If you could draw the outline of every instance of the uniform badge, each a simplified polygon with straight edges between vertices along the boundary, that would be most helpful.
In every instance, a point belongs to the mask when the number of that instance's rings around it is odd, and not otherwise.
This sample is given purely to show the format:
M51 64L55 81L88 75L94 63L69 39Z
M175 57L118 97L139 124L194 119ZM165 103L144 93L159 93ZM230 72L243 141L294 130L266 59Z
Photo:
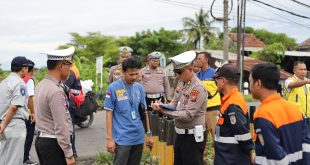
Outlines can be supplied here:
M181 89L181 86L179 85L177 85L176 90L178 93Z
M62 96L61 100L62 99L63 106L66 108L67 108L67 100L65 96Z
M127 98L128 97L123 94L125 94L125 90L123 89L119 89L121 90L116 90L116 94L118 102L119 101L126 100Z
M229 116L230 120L230 121L232 125L236 124L236 119L235 115L231 115Z
M196 102L198 98L199 91L195 90L192 90L190 94L190 101L192 102Z
M23 85L21 85L20 88L20 92L22 96L25 96L26 94L26 87Z

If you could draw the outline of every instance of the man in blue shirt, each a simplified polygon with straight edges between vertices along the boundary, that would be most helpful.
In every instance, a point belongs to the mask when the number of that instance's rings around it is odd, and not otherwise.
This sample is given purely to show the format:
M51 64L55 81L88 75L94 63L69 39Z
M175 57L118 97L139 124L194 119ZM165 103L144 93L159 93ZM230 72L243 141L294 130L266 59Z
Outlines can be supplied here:
M115 153L114 160L114 165L139 165L141 159L143 148L144 139L144 135L145 131L139 114L138 108L140 103L144 104L146 107L145 94L144 90L141 84L135 82L138 78L141 66L140 62L133 58L129 58L124 61L122 65L123 78L112 83L108 87L104 104L104 108L106 111L106 130L107 128L106 142L107 152ZM150 135L147 135L148 139L150 138Z

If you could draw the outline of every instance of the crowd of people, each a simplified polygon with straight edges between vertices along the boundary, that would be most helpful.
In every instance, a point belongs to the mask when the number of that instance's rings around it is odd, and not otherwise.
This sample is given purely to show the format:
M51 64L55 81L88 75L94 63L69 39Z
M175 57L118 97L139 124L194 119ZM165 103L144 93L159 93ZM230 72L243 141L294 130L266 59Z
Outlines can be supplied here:
M147 111L174 119L176 136L174 146L174 165L202 165L208 161L208 150L213 151L212 155L215 165L254 164L269 165L278 164L285 165L291 164L306 165L310 164L309 108L308 94L310 90L310 80L306 78L307 69L304 62L298 61L294 62L294 75L285 81L285 99L277 91L280 78L280 69L272 63L264 63L253 66L248 79L252 96L261 102L253 117L254 130L253 135L250 130L248 107L243 95L239 92L237 86L240 76L237 66L233 64L225 64L216 69L210 66L211 54L205 51L187 51L175 56L170 59L173 66L173 71L178 79L173 95L171 95L169 80L165 71L159 67L160 59L164 55L157 51L149 53L147 65L143 68L141 62L132 56L133 51L129 46L119 47L119 64L111 67L108 78L109 84L105 94L104 109L106 113L106 151L114 153L114 165L140 165L144 144L152 145L152 135L148 118ZM34 130L36 126L38 132L35 142L35 148L41 165L76 165L77 151L75 145L74 122L74 112L78 104L75 97L82 95L79 71L73 62L74 47L66 49L44 52L47 56L47 76L36 86L32 77L34 65L32 61L21 56L15 57L11 63L11 74L0 83L0 165L39 164L30 159L29 152L34 136ZM210 150L206 144L209 140L213 144Z

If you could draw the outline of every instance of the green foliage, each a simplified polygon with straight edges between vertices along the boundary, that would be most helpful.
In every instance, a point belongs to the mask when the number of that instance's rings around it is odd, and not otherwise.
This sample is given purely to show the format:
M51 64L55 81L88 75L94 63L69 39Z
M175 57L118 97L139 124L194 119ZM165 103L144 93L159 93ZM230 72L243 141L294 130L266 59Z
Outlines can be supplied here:
M223 48L223 39L218 36L214 35L216 34L211 34L209 43L207 45L207 49L220 50L224 49Z
M37 70L34 70L34 75L36 84L46 77L47 73L47 69L48 68L44 67Z
M183 36L182 32L174 30L166 30L162 28L158 31L153 31L149 30L140 32L138 32L133 36L128 38L124 38L124 37L119 39L118 42L129 46L134 50L133 54L137 56L142 60L142 56L146 55L154 51L158 51L164 53L167 58L176 55L185 51L186 49L186 45L183 41Z
M246 33L253 33L255 31L253 27L246 27L245 30ZM233 27L230 31L230 32L237 33L237 27ZM242 29L241 31L243 31Z
M286 34L282 33L276 33L270 32L266 30L262 29L258 29L253 32L253 33L256 37L263 41L265 44L270 45L276 43L282 43L283 46L288 50L292 50L296 48L297 44L295 39L291 38L289 38Z
M254 53L253 52L253 56L261 60L266 61L272 62L276 64L280 64L281 63L283 58L284 58L285 48L282 44L283 43L275 43L270 45L269 45L262 50Z
M212 32L212 30L218 30L218 28L212 27L212 25L214 22L214 20L210 20L208 11L205 11L201 8L195 15L195 19L188 17L183 18L183 22L184 30L187 35L188 41L186 42L193 43L197 49L203 49L203 43L208 44L211 38Z

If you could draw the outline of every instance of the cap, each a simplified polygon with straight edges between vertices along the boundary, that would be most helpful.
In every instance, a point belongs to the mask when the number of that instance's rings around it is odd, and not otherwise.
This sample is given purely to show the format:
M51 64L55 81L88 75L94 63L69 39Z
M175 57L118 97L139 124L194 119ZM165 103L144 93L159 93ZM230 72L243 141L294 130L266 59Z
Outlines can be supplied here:
M174 66L174 69L181 69L185 67L186 66L191 65L193 61L196 57L196 53L193 51L187 51L171 58L170 59Z
M28 62L28 71L30 71L34 68L35 64L34 62L28 59L27 58Z
M56 50L55 50L44 52L42 52L42 54L46 54L48 58L48 60L62 60L71 61L73 56L73 54L75 50L75 48L74 47L70 47L66 49Z
M13 59L11 62L11 66L21 67L25 66L26 68L28 65L28 59L27 61L26 57L22 56L18 56L14 58Z
M162 53L156 51L151 53L148 55L149 60L150 59L159 59L162 55Z
M124 47L121 47L117 50L119 50L119 54L131 54L133 51L133 49L127 46L122 46Z
M219 68L218 69L214 75L213 74L213 78L224 77L230 79L232 79L239 80L240 76L240 72L238 70L237 66L233 64L225 64Z

